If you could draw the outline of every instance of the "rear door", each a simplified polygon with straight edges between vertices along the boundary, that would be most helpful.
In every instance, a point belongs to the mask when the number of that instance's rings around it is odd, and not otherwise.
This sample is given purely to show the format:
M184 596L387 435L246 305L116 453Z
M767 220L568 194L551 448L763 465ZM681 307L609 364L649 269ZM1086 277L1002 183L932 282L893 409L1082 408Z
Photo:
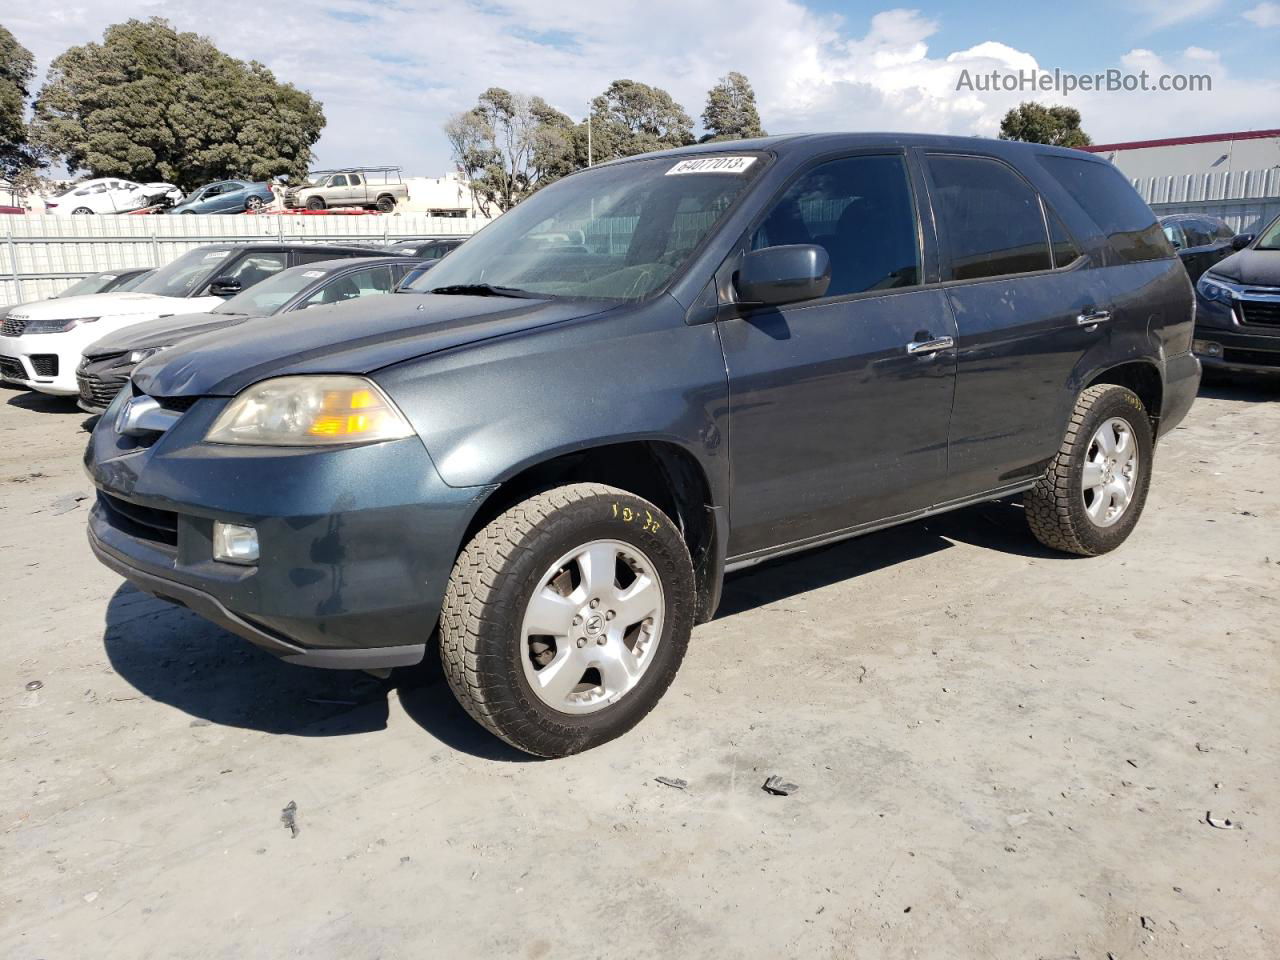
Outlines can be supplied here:
M1032 185L1010 165L991 156L929 151L925 156L933 204L943 245L943 276L958 330L956 389L949 441L949 476L946 499L958 499L1014 486L1038 475L1061 441L1062 429L1058 414L1062 393L1085 351L1108 332L1105 323L1085 327L1077 318L1106 310L1074 239Z
M832 282L824 298L776 308L747 309L719 324L730 386L731 523L730 558L745 559L935 504L946 476L947 431L955 377L954 325L944 291L932 283L932 235L918 214L919 185L903 152L856 154L820 161L805 169L777 196L743 240L742 251L787 244L819 244L831 258ZM936 348L913 354L909 345L936 340ZM720 273L729 277L736 257Z

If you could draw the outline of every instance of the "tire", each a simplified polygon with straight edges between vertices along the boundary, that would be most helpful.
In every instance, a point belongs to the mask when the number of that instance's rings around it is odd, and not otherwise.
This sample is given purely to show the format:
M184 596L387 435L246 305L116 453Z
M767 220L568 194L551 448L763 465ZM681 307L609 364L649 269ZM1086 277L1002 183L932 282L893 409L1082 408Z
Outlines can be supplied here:
M396 204L395 198L389 195L383 195L378 197L375 205L376 209L384 213L389 213L394 211Z
M306 206L307 210L322 210L326 209L326 203L324 199L316 196L307 199Z
M72 215L94 215L95 211L87 207L78 207L72 210Z
M264 206L264 202L262 198L257 196L250 196L246 201L246 210L255 211L260 209Z
M1140 399L1131 391L1118 385L1102 384L1085 389L1078 398L1065 436L1045 475L1024 496L1025 514L1033 535L1045 546L1068 553L1093 557L1110 551L1125 541L1139 520L1149 488L1154 448L1150 418ZM1116 448L1109 455L1100 441L1110 443ZM1126 432L1133 447L1124 446ZM1137 451L1131 465L1129 459L1131 449Z
M440 618L440 651L444 673L457 700L477 722L515 748L542 757L563 757L603 744L627 732L652 710L672 682L687 649L695 608L694 577L688 549L677 528L656 505L615 488L592 482L558 487L517 504L487 525L466 545L453 568ZM549 616L564 617L566 635L537 634L535 592L554 601ZM600 563L607 576L590 575L581 560L563 560L583 553L586 544L596 557L615 551L612 570ZM557 663L562 682L537 693L534 687ZM654 574L618 587L632 567ZM626 600L627 588L646 583L641 603ZM626 645L634 671L621 670L624 654L619 644ZM625 675L630 686L614 694L613 680ZM632 624L623 622L642 615L650 602L653 615ZM597 611L588 597L595 592L602 601ZM595 657L601 667L587 665Z

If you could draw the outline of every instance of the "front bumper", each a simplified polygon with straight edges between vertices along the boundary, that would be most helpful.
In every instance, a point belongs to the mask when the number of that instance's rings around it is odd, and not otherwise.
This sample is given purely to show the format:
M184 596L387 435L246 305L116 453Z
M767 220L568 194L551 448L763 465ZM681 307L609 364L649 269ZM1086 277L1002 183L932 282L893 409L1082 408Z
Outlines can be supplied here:
M1258 332L1238 325L1231 329L1226 329L1196 325L1194 339L1197 344L1216 344L1219 351L1212 355L1203 350L1198 351L1199 360L1207 369L1258 374L1280 374L1280 329L1270 334Z
M25 334L15 337L0 336L0 376L7 381L20 383L47 394L59 396L72 396L77 394L76 367L80 360L83 347L94 339L93 332L76 335L60 334Z
M128 382L130 375L135 365L127 361L127 354L122 353L106 356L85 358L77 367L76 374L79 407L89 413L103 413Z
M121 436L114 429L116 402L98 424L85 455L85 466L99 491L89 516L89 541L98 559L143 590L178 603L290 662L331 668L380 669L419 662L434 628L458 546L472 516L491 488L450 488L442 482L419 439L321 450L233 447L200 442L226 398L201 398L164 433L153 439ZM211 544L213 520L252 525L258 530L262 558L252 567L214 561Z

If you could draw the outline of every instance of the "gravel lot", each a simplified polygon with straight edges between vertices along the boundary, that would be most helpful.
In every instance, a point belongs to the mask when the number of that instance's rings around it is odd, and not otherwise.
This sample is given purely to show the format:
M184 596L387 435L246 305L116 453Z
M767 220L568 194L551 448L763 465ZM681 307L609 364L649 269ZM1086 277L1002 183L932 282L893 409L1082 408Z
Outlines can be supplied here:
M1013 503L993 503L790 559L730 578L719 619L696 630L687 661L666 700L632 735L581 757L535 763L490 739L453 702L437 671L383 683L362 675L287 667L183 611L136 592L92 559L83 535L89 485L79 465L86 419L70 403L0 388L0 957L35 958L336 957L715 957L1275 958L1280 955L1280 385L1208 386L1184 425L1161 445L1146 515L1126 547L1102 559L1068 559L1039 549ZM790 798L766 795L760 784L773 773L801 786ZM659 774L689 781L684 791L654 782ZM280 817L296 801L296 838ZM1205 812L1243 826L1214 829Z

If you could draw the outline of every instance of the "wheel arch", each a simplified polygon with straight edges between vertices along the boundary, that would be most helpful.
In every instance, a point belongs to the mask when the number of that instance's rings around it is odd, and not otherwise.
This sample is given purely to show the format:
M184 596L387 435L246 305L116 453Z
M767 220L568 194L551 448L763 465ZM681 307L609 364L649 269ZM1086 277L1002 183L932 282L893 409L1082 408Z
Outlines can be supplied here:
M688 547L695 572L698 606L694 622L704 622L714 615L722 586L727 530L727 512L714 502L710 478L696 456L678 443L655 438L613 441L553 455L521 466L499 481L472 518L457 547L459 553L482 528L515 504L546 490L571 483L596 482L614 486L654 503L676 523Z
M1153 439L1157 436L1163 404L1164 384L1160 369L1154 362L1144 359L1138 359L1123 362L1097 372L1082 385L1082 390L1100 384L1112 384L1122 386L1132 391L1142 402L1150 419Z

